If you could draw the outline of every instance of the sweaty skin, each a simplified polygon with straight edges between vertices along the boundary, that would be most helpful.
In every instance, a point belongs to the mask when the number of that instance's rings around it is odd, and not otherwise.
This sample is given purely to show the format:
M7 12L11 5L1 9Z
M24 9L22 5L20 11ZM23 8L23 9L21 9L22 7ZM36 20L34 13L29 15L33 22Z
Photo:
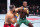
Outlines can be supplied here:
M5 17L5 24L9 24L13 23L13 25L16 21L16 18L14 17L15 13L12 14L12 11L8 11L8 12Z
M20 27L21 23L25 23L24 24L30 27L34 27L33 26L27 19L26 21L26 15L29 14L28 9L27 7L25 10L20 10L19 15L20 13L20 18L16 25L16 27ZM28 24L29 25L27 25L27 24Z
M27 9L25 10L21 10L20 13L20 18L25 18L27 14Z
M29 14L29 11L27 7L27 2L25 1L23 1L23 6L22 6L24 9L19 11L20 17L20 18L17 23L16 26L17 27L21 27L19 26L23 23L28 26L30 27L34 27L33 26L26 18L26 14L28 18ZM26 8L27 9L25 9L25 8Z
M17 20L15 16L17 15L15 15L18 11L24 9L21 7L19 8L15 8L14 10L12 11L9 10L5 17L5 24L9 24L13 23L13 25L16 21L17 23ZM14 14L13 12L15 10Z

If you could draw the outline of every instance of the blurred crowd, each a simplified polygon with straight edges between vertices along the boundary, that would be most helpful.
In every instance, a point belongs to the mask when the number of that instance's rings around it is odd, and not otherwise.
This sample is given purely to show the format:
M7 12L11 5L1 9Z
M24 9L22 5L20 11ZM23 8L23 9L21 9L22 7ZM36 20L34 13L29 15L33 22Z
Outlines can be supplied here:
M18 7L22 6L22 2L25 1L27 1L28 6L27 6L29 9L29 14L35 14L33 15L39 14L40 16L40 0L18 0L14 1L16 0L11 0L11 4L13 4L17 7Z
M0 0L0 14L6 14L7 12L7 0Z
M35 14L33 15L38 14L40 15L40 6L36 5L29 5L28 7L29 9L29 13L31 14Z
M40 5L35 2L35 4L33 2L35 1L32 2L31 0L30 2L28 1L28 6L27 7L29 8L29 12L30 14L34 14L35 15L35 14L39 14L40 15ZM7 3L6 3L7 1L0 1L0 14L6 14L7 13ZM14 4L16 7L19 7L22 6L22 0L20 1L20 0L17 0L15 1L15 0L11 0L11 4ZM33 4L32 3L33 3ZM36 5L35 4L36 4Z
M37 14L40 14L40 7L37 5L29 5L27 6L29 9L29 13L31 14L35 14L33 15ZM0 8L1 6L0 10L0 14L4 14L7 13L7 8L5 6L7 5L3 4L0 4Z
M7 9L5 4L3 3L1 4L0 5L0 14L6 14L7 13Z

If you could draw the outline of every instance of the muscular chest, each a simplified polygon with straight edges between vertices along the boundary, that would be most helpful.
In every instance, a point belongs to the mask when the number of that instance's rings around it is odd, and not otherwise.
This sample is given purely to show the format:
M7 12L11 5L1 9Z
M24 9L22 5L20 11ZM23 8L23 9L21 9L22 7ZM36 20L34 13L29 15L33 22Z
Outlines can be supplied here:
M14 14L11 14L10 18L14 18Z
M27 14L23 11L20 11L20 15L25 15Z

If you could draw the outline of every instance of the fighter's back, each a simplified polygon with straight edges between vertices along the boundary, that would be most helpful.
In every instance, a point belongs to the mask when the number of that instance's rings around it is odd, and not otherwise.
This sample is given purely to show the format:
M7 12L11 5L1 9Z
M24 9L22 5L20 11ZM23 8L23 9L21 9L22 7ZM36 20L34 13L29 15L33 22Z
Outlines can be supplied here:
M5 17L5 24L10 24L11 23L9 19L12 19L14 16L9 10Z

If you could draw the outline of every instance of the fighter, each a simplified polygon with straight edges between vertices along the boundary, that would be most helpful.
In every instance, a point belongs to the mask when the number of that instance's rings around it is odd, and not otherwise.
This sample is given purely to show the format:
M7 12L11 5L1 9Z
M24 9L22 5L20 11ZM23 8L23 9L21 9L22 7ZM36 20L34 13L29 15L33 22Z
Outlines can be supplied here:
M22 8L15 8L15 6L14 5L10 5L10 9L7 14L6 13L5 20L4 27L14 27L14 25L13 24L17 22L17 18L16 15L17 11L21 9Z
M16 27L21 27L19 26L23 23L28 26L31 27L32 27L34 26L30 23L32 22L30 22L26 19L26 15L29 14L29 9L27 7L27 2L25 0L23 3L23 7L22 5L23 8L24 9L19 11L20 17L16 25ZM26 7L26 11L25 9ZM27 15L27 17L28 17L28 16Z

